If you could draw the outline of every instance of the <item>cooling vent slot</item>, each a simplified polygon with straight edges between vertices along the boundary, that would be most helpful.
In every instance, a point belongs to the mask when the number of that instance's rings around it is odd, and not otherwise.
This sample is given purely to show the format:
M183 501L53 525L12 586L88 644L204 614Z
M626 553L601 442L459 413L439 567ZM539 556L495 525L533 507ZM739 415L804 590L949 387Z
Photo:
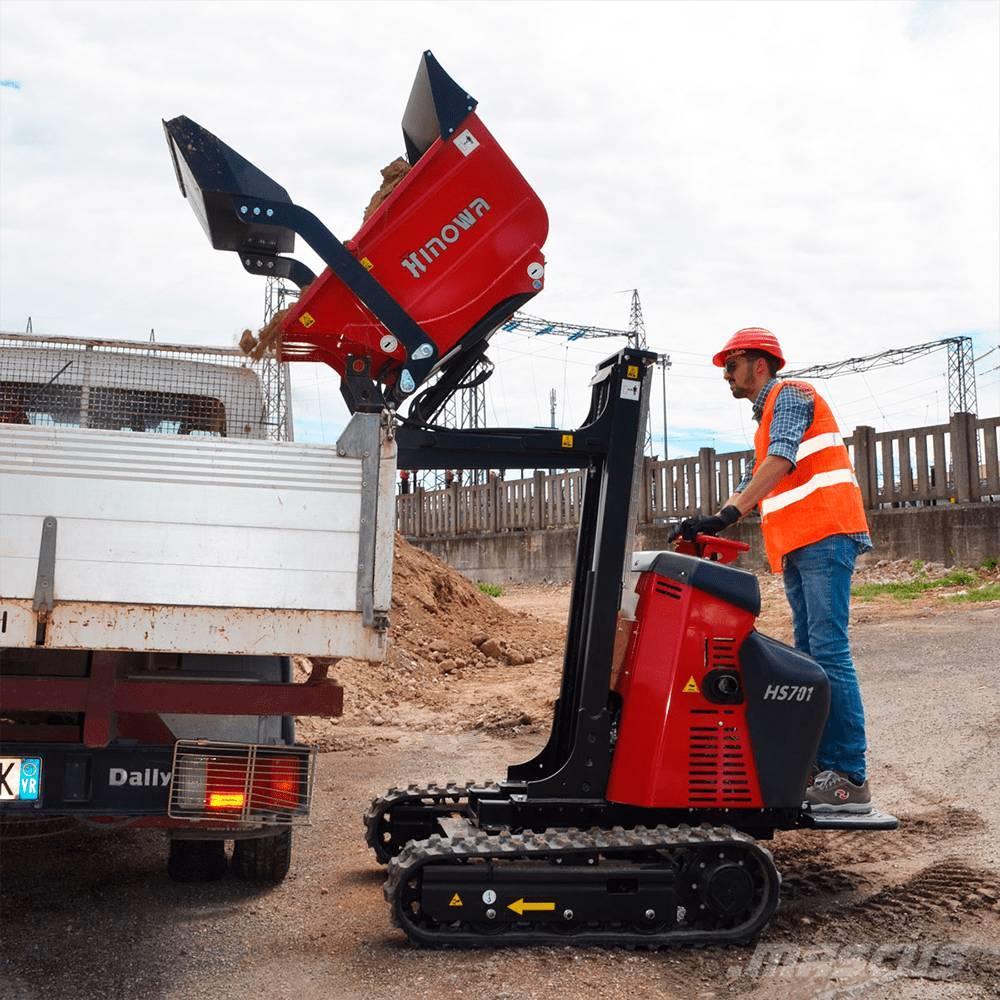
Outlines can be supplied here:
M735 639L730 638L713 637L705 639L705 669L737 669L738 664Z
M657 579L655 583L654 589L656 593L673 599L681 599L683 595L683 588L678 584L661 579Z
M722 715L730 715L731 711L724 712L700 710L689 729L688 750L688 795L691 805L711 805L734 806L747 805L752 802L746 758L747 749L738 728L729 724L718 725L719 721L731 722Z

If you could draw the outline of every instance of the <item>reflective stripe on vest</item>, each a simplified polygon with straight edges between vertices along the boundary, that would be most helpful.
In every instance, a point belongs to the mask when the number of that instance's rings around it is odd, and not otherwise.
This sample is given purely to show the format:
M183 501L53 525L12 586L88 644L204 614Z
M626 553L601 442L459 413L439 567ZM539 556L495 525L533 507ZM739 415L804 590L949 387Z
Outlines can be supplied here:
M843 439L839 433L833 432L817 435L800 443L796 453L795 460L797 464L807 457L827 448L843 444Z
M767 456L774 410L780 391L793 386L813 401L813 416L796 451L795 466L760 503L763 535L769 563L773 572L780 572L784 555L832 535L868 532L868 527L860 491L847 448L828 404L808 383L789 381L775 386L766 402L754 440L756 471Z
M850 469L840 469L815 474L810 480L803 484L761 501L760 508L762 515L767 515L800 501L814 492L818 489L844 483L851 483L858 485L854 472ZM839 439L839 435L831 435Z

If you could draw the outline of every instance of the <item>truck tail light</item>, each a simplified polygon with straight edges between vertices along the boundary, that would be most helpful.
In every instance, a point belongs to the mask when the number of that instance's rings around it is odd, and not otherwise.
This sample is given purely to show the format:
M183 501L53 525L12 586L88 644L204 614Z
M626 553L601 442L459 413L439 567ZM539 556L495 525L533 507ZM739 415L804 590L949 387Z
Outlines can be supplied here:
M202 806L212 810L241 813L247 805L247 793L248 761L245 756L227 755L204 756L205 779Z
M242 792L229 793L219 792L209 792L208 799L206 805L211 809L238 809L242 810L246 801L246 795Z
M299 786L303 776L302 762L294 757L275 756L258 760L252 780L252 799L263 807L279 809L294 809L299 799Z
M232 820L253 825L307 821L315 763L315 751L307 747L217 743L205 741L178 741L175 748L168 815L174 818Z

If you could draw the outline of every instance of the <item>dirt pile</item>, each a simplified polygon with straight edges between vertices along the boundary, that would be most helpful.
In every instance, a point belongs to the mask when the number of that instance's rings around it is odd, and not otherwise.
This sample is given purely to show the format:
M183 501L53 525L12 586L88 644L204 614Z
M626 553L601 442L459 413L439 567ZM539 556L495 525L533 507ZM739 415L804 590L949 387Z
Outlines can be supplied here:
M390 645L384 664L343 659L328 671L346 689L343 722L375 730L352 733L349 739L338 732L339 720L305 718L298 721L299 738L325 749L353 748L394 739L390 730L397 727L452 731L477 728L493 731L510 731L536 724L546 705L518 706L514 692L532 687L525 676L530 673L551 674L551 660L562 651L562 629L554 623L541 621L524 611L506 609L455 570L432 555L414 547L396 535ZM506 697L491 698L472 693L480 686L474 682L487 677L492 685L511 689ZM312 668L309 659L296 658L297 679L304 679Z
M394 559L393 636L396 652L439 663L454 659L457 669L468 665L527 664L539 658L546 643L545 628L526 614L505 609L466 578L439 559L411 545L397 535Z
M372 197L363 215L363 221L366 221L389 196L411 169L410 165L403 157L398 157L381 170L383 180L379 189Z

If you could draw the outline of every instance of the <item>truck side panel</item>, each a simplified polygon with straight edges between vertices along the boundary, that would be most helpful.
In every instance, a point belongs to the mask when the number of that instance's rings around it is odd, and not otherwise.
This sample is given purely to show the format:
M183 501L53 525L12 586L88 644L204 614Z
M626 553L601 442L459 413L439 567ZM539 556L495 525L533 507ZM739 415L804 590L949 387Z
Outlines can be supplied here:
M36 631L32 603L38 574L42 519L53 516L57 522L53 608L44 645L49 648L162 650L166 651L382 657L382 636L363 621L358 568L363 561L372 574L372 554L360 559L364 512L377 510L392 531L394 506L378 499L381 474L365 478L364 461L330 447L279 442L142 435L125 432L0 424L0 465L4 479L0 503L0 615L6 645L35 645ZM391 572L391 550L379 545L380 580ZM380 446L376 425L371 449L377 454ZM394 457L392 439L381 444Z

